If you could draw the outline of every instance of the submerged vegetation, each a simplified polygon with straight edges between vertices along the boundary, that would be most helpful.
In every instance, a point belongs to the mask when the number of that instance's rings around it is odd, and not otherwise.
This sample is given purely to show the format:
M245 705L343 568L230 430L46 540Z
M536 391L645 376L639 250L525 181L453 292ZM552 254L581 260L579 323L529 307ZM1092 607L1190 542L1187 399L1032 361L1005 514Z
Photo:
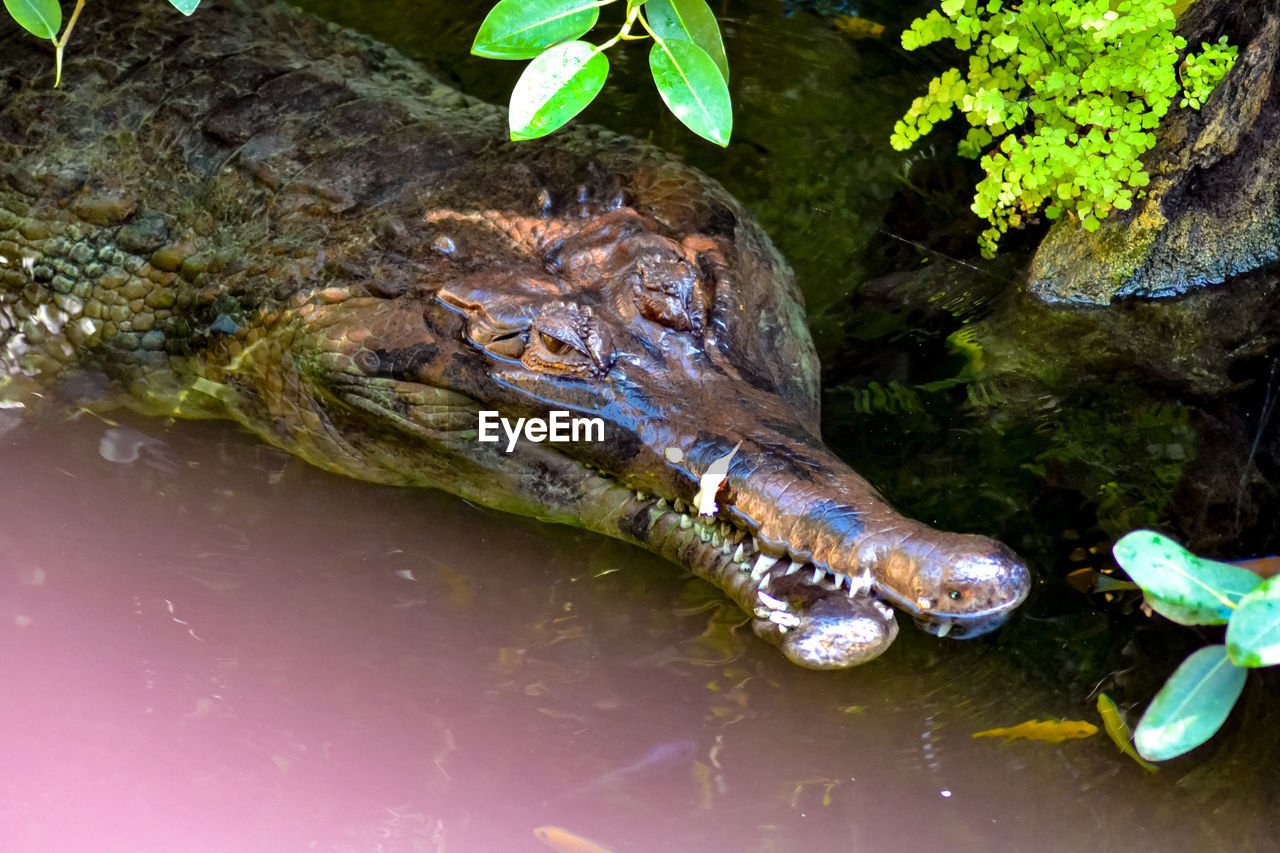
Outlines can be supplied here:
M957 148L962 156L978 159L986 176L978 183L972 211L991 222L978 239L983 255L992 256L1002 235L1042 209L1049 220L1073 214L1090 232L1115 209L1128 209L1150 179L1139 158L1156 143L1154 130L1180 91L1179 105L1197 109L1234 63L1238 49L1223 38L1178 61L1188 44L1174 33L1175 13L1187 4L1169 0L1027 0L1018 4L995 0L942 0L941 8L914 22L902 37L902 46L911 51L947 39L969 55L967 72L951 67L930 82L927 94L917 98L894 130L890 143L904 151L959 110L972 126Z

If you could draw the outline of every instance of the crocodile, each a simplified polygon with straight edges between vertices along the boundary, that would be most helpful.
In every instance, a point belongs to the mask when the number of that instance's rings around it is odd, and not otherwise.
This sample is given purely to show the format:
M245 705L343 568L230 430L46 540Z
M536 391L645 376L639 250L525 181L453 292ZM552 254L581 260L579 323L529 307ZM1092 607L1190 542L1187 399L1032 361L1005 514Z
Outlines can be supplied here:
M792 272L752 217L714 181L649 145L593 126L572 127L545 141L513 143L506 139L505 111L461 94L381 43L265 0L206 0L189 20L150 0L91 5L78 25L59 89L50 87L48 47L11 27L0 34L0 369L6 406L29 406L50 398L180 418L227 418L321 468L379 483L440 488L488 507L585 528L649 549L710 580L748 613L754 631L800 665L828 670L859 664L882 653L897 633L892 604L938 635L977 636L999 625L1028 594L1029 569L1007 546L984 536L939 531L903 515L823 445L819 431L818 365ZM552 422L558 414L597 420L603 433L550 441L529 428L518 441L484 441L483 418Z

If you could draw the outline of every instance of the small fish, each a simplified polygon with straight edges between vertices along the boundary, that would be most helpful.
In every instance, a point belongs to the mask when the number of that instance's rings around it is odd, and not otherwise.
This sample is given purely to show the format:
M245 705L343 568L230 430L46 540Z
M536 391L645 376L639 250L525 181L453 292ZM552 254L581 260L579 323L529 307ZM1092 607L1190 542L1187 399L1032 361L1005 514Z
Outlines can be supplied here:
M973 734L972 737L1005 737L1011 739L1021 739L1036 740L1051 743L1059 743L1068 739L1077 739L1090 737L1098 731L1097 727L1085 721L1053 720L1041 721L1031 720L1012 727L991 729Z
M865 18L854 16L841 16L834 20L835 26L842 32L854 39L881 38L885 31L885 26Z
M533 829L535 837L551 848L562 853L610 853L608 849L588 839L557 826L544 826Z
M693 740L677 740L659 744L649 749L634 761L601 777L600 781L616 782L645 775L656 770L665 769L687 757L697 747Z
M604 790L615 788L628 782L667 770L686 759L697 747L693 740L678 740L659 744L646 751L635 760L621 767L606 773L569 792L558 799L572 799Z
M1095 592L1102 593L1141 589L1132 582L1115 578L1091 568L1081 568L1068 574L1066 580L1076 590L1083 593Z
M1097 709L1104 724L1104 729L1119 749L1149 772L1157 772L1159 768L1141 758L1131 744L1132 732L1123 719L1116 704L1105 693L1098 696Z

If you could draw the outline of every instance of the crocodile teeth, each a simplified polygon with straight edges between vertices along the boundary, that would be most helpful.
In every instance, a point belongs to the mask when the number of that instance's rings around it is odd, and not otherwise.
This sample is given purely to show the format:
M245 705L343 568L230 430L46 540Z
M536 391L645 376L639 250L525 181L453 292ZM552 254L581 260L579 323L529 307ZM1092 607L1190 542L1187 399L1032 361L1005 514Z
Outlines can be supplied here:
M687 515L681 515L679 523L680 528L684 529L688 529L692 526L692 522L691 518Z
M637 490L635 493L635 497L637 501L643 502L647 500L648 496L644 492Z
M662 510L666 510L668 507L667 501L663 498L658 498L656 505L658 509Z
M798 571L803 567L802 563L791 561L784 571L784 576L791 575Z
M800 618L784 610L774 610L769 615L767 619L783 628L788 628L800 625Z
M949 632L952 626L952 623L948 622L942 625L934 634L938 637L945 637Z
M699 524L699 536L702 541L707 542L711 541L712 535L711 529L705 525Z
M757 597L760 602L772 610L785 610L786 606L784 602L774 597L763 591L757 591Z
M734 552L732 558L734 562L741 562L743 558L743 546L741 542L739 542Z
M824 577L825 573L822 569L814 567L811 583L816 584Z
M862 574L856 577L849 575L843 576L848 586L848 595L852 596L864 594L872 588L873 584L871 579L868 575Z
M720 548L722 553L727 555L732 552L732 543L728 541L724 541Z
M758 557L752 569L752 578L758 580L778 562L778 558L770 557L762 553Z
M725 541L719 532L713 532L710 540L713 547L716 548L721 548Z
M673 506L676 511L682 513L686 513L690 507L682 500L677 498L673 501Z

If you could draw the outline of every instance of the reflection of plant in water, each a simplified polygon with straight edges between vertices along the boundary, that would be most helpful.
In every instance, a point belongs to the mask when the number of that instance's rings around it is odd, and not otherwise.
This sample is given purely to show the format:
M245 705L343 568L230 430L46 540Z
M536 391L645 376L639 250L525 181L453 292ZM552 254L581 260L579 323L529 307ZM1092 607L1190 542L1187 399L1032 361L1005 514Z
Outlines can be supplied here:
M1142 589L1148 607L1183 625L1227 625L1225 643L1206 646L1192 653L1174 672L1149 705L1133 735L1139 753L1149 760L1165 760L1185 753L1207 741L1221 726L1241 693L1248 668L1280 664L1280 578L1265 580L1244 568L1197 557L1163 535L1150 530L1135 530L1119 540L1113 548L1116 559Z
M1127 418L1101 417L1097 411L1072 409L1060 412L1052 428L1052 445L1024 467L1045 479L1073 485L1096 502L1098 525L1113 538L1135 527L1157 524L1164 519L1186 465L1195 457L1195 432L1188 422L1189 411L1181 406L1156 403L1131 408L1117 407L1111 410L1126 413Z
M832 799L831 792L845 780L820 777L796 782L790 796L789 804L791 808L798 808L806 790L820 788L822 792L821 805L825 807L831 805Z

